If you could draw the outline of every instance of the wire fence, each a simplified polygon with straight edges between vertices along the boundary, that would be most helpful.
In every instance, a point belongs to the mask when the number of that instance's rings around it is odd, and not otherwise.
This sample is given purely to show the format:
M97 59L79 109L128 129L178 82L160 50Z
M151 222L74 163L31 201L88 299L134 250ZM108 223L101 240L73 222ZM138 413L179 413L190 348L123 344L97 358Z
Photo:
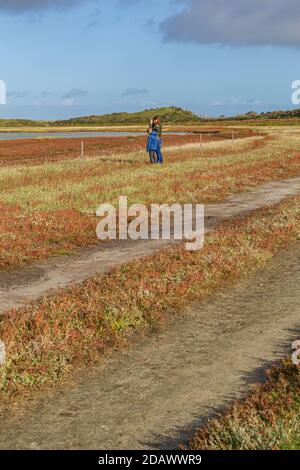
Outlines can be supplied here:
M35 139L0 140L0 166L22 164L31 165L66 160L79 159L83 161L88 158L99 157L110 160L112 156L114 161L121 161L124 156L137 152L146 150L147 134L119 137L89 137L84 139L76 138L33 138ZM198 144L201 151L205 143L229 140L233 142L238 138L249 137L259 134L254 132L239 130L220 130L218 131L212 130L190 133L164 134L163 139L164 146L178 146L188 144Z

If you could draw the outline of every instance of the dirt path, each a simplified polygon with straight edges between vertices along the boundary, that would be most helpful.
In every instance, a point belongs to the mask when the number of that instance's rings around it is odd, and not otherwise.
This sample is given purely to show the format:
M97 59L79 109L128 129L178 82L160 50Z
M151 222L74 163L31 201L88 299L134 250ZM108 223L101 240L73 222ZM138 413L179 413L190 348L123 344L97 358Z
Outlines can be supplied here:
M252 277L212 298L190 308L185 314L174 320L164 332L147 337L130 349L107 360L105 368L82 377L80 383L71 389L63 389L38 404L29 412L12 423L1 422L0 437L0 448L33 449L106 449L148 448L173 449L211 412L248 388L250 383L255 382L268 362L289 354L293 340L300 338L300 241L288 251L280 254L267 267L256 272Z
M146 255L149 255L169 245L172 241L149 241L135 242L114 242L95 247L78 250L77 255L66 257L55 257L48 260L34 263L29 266L14 272L0 272L0 314L12 307L18 307L23 305L27 302L45 295L58 288L67 286L72 283L78 283L98 272L103 272L111 268ZM224 203L206 206L206 231L211 230L217 224L226 219L245 215L254 210L268 205L278 203L287 196L300 193L300 176L292 179L267 183L250 192L236 195L229 197Z

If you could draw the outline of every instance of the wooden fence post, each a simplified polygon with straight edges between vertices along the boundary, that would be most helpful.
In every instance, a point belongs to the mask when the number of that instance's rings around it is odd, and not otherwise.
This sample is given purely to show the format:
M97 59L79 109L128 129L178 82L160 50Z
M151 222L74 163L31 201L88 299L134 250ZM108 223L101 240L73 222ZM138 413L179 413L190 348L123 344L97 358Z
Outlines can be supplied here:
M84 161L84 143L82 140L81 145L81 160Z

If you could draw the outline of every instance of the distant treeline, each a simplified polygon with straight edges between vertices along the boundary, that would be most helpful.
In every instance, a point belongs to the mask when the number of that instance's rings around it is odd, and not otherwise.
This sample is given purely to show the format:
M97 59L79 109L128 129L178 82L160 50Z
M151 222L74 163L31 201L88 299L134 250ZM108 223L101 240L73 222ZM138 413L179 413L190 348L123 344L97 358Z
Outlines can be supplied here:
M83 117L78 117L66 120L52 121L41 120L39 121L24 119L0 119L0 128L37 127L67 127L98 126L112 126L145 125L154 115L159 115L165 125L188 125L203 124L209 122L214 122L220 124L232 123L236 122L248 124L269 125L300 124L300 109L288 111L275 111L258 114L252 111L246 114L229 117L222 116L215 118L201 117L188 110L183 109L179 107L165 107L146 110L134 113L116 113L101 115L95 115Z

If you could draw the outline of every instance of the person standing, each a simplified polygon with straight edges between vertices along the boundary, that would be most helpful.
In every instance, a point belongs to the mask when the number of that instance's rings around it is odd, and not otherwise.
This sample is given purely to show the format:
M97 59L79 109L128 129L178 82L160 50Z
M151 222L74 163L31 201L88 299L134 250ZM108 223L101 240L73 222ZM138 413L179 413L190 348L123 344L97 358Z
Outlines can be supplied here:
M161 141L162 129L160 120L157 116L150 120L148 131L149 136L147 143L147 150L149 154L150 158L150 163L153 164L158 163L163 164L163 158L161 150L162 140Z
M150 120L150 125L148 129L147 152L149 153L150 160L150 164L156 164L157 162L158 141L158 134L156 130L153 130L153 120Z
M162 164L163 164L163 157L161 149L162 145L162 128L161 121L159 117L155 117L154 119L153 126L153 130L156 130L157 134L158 133L157 152L157 163Z

